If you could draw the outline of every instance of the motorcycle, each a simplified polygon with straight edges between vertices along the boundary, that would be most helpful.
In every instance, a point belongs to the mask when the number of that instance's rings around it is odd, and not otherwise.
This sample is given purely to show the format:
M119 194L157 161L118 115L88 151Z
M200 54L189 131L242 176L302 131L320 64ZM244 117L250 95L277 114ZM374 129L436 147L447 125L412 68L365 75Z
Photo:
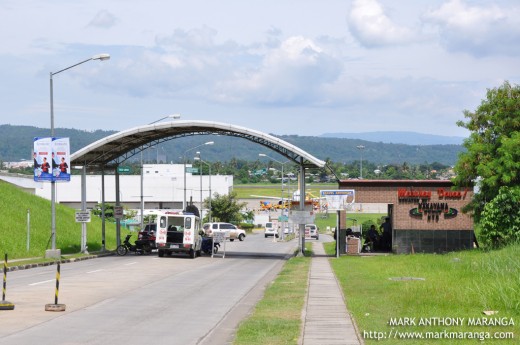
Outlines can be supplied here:
M220 243L218 242L213 243L213 239L210 237L202 237L201 249L204 253L208 254L212 254L211 249L212 251L212 242L213 244L213 254L215 254L218 252L220 245Z
M152 241L148 240L137 240L133 246L130 242L131 234L128 234L122 244L118 246L116 251L118 256L122 256L126 255L130 251L140 255L145 254L151 254L153 246L152 245Z

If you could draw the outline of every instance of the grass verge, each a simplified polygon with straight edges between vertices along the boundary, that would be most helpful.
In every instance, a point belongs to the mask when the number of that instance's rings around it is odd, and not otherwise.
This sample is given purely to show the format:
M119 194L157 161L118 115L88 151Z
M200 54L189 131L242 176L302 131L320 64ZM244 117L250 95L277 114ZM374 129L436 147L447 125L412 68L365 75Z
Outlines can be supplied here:
M475 344L485 338L485 344L512 344L518 342L520 317L520 244L496 251L484 252L477 250L451 253L443 255L427 254L360 257L346 256L330 261L346 297L348 310L352 313L366 344L434 344ZM450 322L462 320L460 325L419 325L421 320ZM499 320L500 325L489 325L471 326L471 321L481 322L483 318L494 321ZM416 325L392 325L392 320L404 322L406 317ZM327 253L334 253L334 243L326 244ZM498 313L491 316L483 315L483 311L494 311ZM512 333L515 339L497 339L497 337L510 337ZM404 340L405 335L413 338ZM415 280L409 278L421 278Z
M263 299L257 304L251 316L242 322L238 330L233 344L238 345L267 345L297 344L300 335L301 325L301 317L307 291L308 276L311 262L309 248L306 244L306 257L294 257L287 261L282 270L278 276L265 291Z

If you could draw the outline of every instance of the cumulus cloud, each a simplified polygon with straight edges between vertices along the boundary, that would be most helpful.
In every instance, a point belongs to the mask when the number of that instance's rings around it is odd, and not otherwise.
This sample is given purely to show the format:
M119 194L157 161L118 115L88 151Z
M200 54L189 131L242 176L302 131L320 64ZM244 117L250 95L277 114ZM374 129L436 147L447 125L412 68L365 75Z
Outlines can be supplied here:
M95 16L89 23L88 26L106 29L111 27L115 25L116 21L116 17L111 13L106 10L100 10Z
M517 56L520 51L520 9L519 5L506 8L502 8L495 4L484 6L470 5L464 0L450 0L438 8L429 11L423 16L424 21L437 26L442 43L449 51L460 52L465 52L471 55L479 57L493 55L504 55Z
M216 87L217 91L217 100L223 102L244 102L268 105L288 106L297 104L301 106L316 105L323 102L320 89L325 85L334 81L340 73L342 68L341 62L325 52L311 40L300 36L296 36L285 39L276 49L271 50L264 56L261 64L255 68L241 70L239 75L235 78L218 83Z
M418 38L416 34L411 29L393 22L386 14L380 3L376 0L354 0L351 8L347 15L347 23L350 31L355 38L365 47L375 47L391 45L398 45L407 44L411 42L415 42Z

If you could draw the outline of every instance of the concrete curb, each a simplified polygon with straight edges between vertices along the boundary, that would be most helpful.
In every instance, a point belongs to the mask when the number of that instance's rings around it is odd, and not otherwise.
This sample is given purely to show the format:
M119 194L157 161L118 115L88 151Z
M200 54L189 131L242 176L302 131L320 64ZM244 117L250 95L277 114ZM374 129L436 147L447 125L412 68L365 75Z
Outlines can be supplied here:
M98 258L99 257L112 256L116 254L113 252L108 252L104 253L94 254L82 257L72 258L63 258L59 260L50 261L46 262L32 263L23 264L22 262L26 260L32 260L30 259L17 259L9 261L11 263L16 262L20 262L20 264L11 266L7 268L7 272L15 271L47 266L57 265L58 261L61 264L67 263L71 263L75 262ZM31 258L34 259L43 259L41 258Z

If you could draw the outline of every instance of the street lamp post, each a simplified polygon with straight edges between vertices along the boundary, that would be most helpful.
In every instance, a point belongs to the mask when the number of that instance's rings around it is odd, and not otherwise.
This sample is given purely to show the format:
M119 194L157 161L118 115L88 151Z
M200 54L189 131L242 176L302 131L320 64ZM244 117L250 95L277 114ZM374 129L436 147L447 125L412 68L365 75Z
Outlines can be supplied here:
M194 158L194 160L200 160L200 162L205 164L208 166L209 172L209 212L208 219L209 217L209 222L212 222L212 198L211 179L211 164L201 159L199 154L199 156ZM202 183L201 185L201 192L202 190ZM202 165L201 168L202 170Z
M205 145L212 145L215 143L212 141L210 141L203 144L199 145L198 145L189 149L185 151L183 155L184 169L184 196L183 205L185 211L186 209L186 154L190 151Z
M361 156L360 159L360 179L364 178L363 177L362 174L362 165L363 155L363 151L365 148L365 146L363 145L358 145L357 147L360 151Z
M53 76L60 73L77 66L92 60L98 60L102 61L110 59L110 54L99 54L93 56L90 58L55 72L50 72L50 133L51 137L54 137L54 116L53 93ZM53 257L58 256L59 258L60 254L56 252L56 212L55 208L56 194L56 186L55 181L51 181L51 246L52 253L48 253ZM82 202L82 211L85 211L85 206ZM86 223L82 223L82 227L84 227Z
M140 201L141 221L141 229L144 229L144 176L143 157L143 153L142 149L140 154L141 162L141 167L140 188ZM149 125L153 124L168 118L175 119L180 119L182 115L178 114L170 114L148 124ZM172 196L172 200L173 202L173 198Z
M282 185L282 191L281 189L282 197L282 203L283 201L283 187L284 169L284 165L289 162L291 161L289 160L285 161L287 162L282 162L274 158L262 153L259 153L259 156L262 157L266 157L272 160L277 162L277 163L281 164L282 170L281 169L282 175L282 181L281 179Z
M282 174L281 181L281 198L282 206L285 207L284 196L284 186L283 182L284 176L284 165L289 162L291 161L289 160L285 161L287 162L282 162L274 158L262 153L259 153L259 156L262 157L266 157L281 164L282 170L281 169ZM283 240L284 230L282 227L280 238Z

